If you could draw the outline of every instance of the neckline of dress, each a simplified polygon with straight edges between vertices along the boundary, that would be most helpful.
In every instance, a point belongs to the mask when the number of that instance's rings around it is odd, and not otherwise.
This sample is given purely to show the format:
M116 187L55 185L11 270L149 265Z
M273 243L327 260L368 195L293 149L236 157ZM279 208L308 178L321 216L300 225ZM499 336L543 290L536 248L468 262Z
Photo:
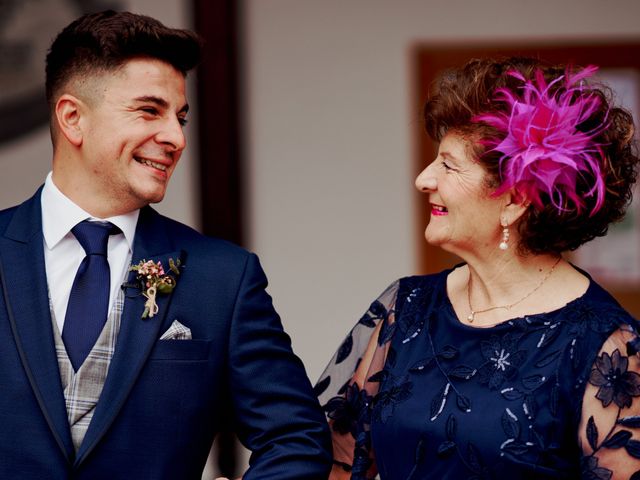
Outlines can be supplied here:
M587 278L589 283L587 289L580 295L564 305L547 312L542 312L510 318L496 323L483 326L467 324L458 317L450 300L447 288L447 277L454 270L467 264L465 263L460 263L452 267L443 271L440 279L447 315L450 319L451 323L462 328L475 331L490 330L496 329L505 326L511 326L516 322L520 322L532 319L539 322L542 317L547 317L567 308L572 307L582 302L586 297L592 293L596 285L593 279L588 273L572 264L570 264Z

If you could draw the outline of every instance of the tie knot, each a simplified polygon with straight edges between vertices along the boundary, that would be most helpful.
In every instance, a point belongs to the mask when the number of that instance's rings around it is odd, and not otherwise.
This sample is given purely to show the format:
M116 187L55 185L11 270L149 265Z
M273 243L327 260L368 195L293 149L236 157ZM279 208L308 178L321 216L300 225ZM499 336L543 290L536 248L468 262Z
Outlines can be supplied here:
M97 254L107 256L107 251L108 239L110 235L120 233L120 229L109 222L102 223L85 220L74 227L72 232L85 251L87 255Z

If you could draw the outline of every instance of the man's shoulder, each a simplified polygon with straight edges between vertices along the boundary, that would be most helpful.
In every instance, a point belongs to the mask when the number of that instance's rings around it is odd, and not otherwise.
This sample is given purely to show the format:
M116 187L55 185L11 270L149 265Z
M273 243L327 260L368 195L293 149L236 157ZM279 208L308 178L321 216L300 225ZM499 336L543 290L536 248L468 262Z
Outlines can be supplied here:
M15 212L19 207L19 205L16 205L11 207L3 209L0 210L0 224L4 225L11 220Z
M39 204L40 195L41 193L42 185L33 195L14 205L6 208L0 208L0 220L6 222L12 218L16 210L23 208L29 207L31 205Z
M245 249L229 241L220 238L207 236L199 232L193 228L178 221L163 215L152 209L143 209L140 215L151 215L154 222L161 222L165 232L177 249L189 250L198 252L209 255L222 255L229 258L237 257L239 259L246 259L251 253Z
M4 209L0 209L0 235L4 235L9 227L14 218L16 218L16 212L20 212L17 218L20 219L14 224L12 228L14 232L25 232L28 234L32 233L34 227L40 220L39 197L40 189L34 195L21 203Z

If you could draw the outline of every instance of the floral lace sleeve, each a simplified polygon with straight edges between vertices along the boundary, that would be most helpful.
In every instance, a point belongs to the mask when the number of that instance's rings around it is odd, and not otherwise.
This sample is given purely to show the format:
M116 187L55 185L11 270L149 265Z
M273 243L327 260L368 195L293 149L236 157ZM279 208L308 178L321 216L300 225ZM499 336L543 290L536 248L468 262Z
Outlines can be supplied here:
M395 327L394 309L399 283L395 282L377 298L347 336L321 376L316 386L316 392L325 411L331 428L334 454L334 466L329 480L353 479L358 480L373 479L377 473L369 430L372 401L378 390L379 383L378 374L383 369L389 346Z
M579 438L583 453L582 466L582 479L598 480L640 480L640 358L637 353L638 340L637 333L632 331L630 327L623 326L612 334L604 343L592 367L584 394Z

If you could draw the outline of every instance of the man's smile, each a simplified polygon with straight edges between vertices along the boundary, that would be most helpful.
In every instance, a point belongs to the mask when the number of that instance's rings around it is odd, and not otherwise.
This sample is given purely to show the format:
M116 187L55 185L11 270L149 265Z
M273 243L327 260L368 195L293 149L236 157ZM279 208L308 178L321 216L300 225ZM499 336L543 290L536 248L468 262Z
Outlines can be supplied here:
M134 160L140 163L154 168L160 170L164 172L167 170L167 165L151 160L139 157L134 157Z

